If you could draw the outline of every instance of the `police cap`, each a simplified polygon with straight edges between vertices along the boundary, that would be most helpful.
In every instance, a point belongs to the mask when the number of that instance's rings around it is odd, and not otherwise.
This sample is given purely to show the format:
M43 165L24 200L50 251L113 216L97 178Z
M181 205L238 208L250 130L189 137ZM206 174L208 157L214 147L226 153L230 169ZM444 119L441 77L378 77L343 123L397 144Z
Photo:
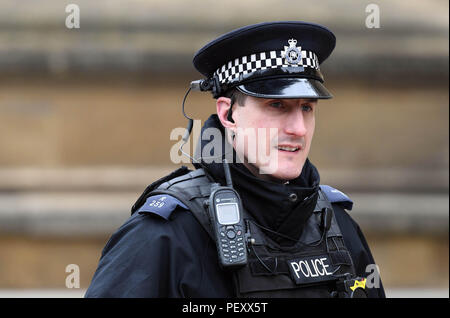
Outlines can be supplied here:
M333 33L325 27L317 24L298 21L280 21L278 22L267 22L246 26L232 31L223 35L207 44L196 53L193 60L194 67L207 78L203 84L203 90L212 90L214 97L218 97L231 88L235 87L243 93L252 96L266 98L310 98L325 99L333 97L323 84L324 80L319 67L328 57L335 47L336 39Z

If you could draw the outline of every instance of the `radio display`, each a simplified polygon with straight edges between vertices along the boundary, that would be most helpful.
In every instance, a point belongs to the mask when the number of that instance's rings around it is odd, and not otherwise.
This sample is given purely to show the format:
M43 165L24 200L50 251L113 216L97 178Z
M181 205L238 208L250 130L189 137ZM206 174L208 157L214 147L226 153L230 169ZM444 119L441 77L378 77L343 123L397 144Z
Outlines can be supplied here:
M216 205L217 215L218 222L223 225L235 224L239 222L239 214L238 205L235 203L221 203L223 204L218 204Z

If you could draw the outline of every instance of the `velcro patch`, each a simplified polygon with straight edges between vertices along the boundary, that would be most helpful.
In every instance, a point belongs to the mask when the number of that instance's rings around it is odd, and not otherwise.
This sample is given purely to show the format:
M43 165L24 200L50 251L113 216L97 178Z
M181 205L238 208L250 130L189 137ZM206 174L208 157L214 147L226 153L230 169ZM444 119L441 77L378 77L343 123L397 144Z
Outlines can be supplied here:
M189 209L182 202L175 198L169 195L161 194L162 195L157 195L149 197L146 201L138 210L139 214L151 213L156 214L162 217L167 220L168 220L172 212L179 206L185 209Z
M336 269L332 264L328 256L329 255L319 255L321 256L308 257L292 259L287 261L288 267L292 278L296 284L308 284L337 279L333 275L333 273Z

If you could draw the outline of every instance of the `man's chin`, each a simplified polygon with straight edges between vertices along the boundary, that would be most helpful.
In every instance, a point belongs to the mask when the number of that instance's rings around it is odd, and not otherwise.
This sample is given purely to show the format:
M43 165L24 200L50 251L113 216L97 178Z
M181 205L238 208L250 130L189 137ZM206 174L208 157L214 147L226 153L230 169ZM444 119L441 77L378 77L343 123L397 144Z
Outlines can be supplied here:
M251 173L259 178L272 181L281 183L298 178L302 171L303 166L305 162L299 163L295 163L291 161L284 162L280 160L271 160L267 163L263 164L259 163L255 164L249 164L247 160L244 164Z
M271 177L275 179L279 180L282 182L284 182L298 178L301 172L300 170L298 173L292 173L292 171L290 172L283 172L272 174Z
M269 170L271 169L265 169L264 167L260 167L259 172L260 176L265 176L266 179L270 179L274 181L280 182L284 182L298 178L301 173L302 170L298 168L298 165L297 167L293 167L292 169L287 168L281 169L276 169L272 171Z

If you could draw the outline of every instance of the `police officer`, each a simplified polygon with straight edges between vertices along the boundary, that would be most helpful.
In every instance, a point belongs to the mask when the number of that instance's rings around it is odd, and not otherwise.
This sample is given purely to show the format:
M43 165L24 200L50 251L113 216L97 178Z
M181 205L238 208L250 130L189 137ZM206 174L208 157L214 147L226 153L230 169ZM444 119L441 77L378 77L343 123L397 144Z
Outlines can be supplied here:
M202 139L193 164L196 169L191 171L183 167L148 186L132 208L132 216L113 234L103 250L97 269L85 297L385 297L381 283L368 285L366 268L375 263L361 230L345 210L351 210L353 203L345 194L329 186L321 185L318 171L308 158L315 126L315 114L319 100L333 97L325 87L320 67L335 47L335 36L329 29L316 24L294 21L283 21L251 25L230 32L209 43L197 52L192 63L206 77L203 81L193 82L192 88L211 92L216 100L216 113L205 122L201 133L214 129L221 134L212 147L209 140ZM239 197L238 209L226 213L221 221L212 216L211 197L214 189L229 184ZM231 226L234 212L243 227ZM231 154L229 167L219 159ZM241 261L239 266L225 266Z

